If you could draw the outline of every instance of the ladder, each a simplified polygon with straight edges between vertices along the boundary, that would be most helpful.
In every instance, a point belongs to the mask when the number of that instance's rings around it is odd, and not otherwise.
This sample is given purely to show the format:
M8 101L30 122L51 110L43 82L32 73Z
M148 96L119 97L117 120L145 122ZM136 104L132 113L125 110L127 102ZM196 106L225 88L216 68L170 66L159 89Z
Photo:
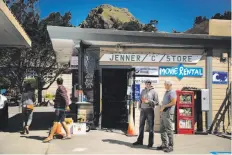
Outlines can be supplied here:
M216 134L217 134L220 128L220 125L222 121L223 123L223 133L225 133L224 122L225 117L226 113L229 109L231 105L231 82L229 86L227 89L226 97L223 102L219 109L217 114L216 115L214 120L209 129L209 133ZM228 121L230 122L229 119Z

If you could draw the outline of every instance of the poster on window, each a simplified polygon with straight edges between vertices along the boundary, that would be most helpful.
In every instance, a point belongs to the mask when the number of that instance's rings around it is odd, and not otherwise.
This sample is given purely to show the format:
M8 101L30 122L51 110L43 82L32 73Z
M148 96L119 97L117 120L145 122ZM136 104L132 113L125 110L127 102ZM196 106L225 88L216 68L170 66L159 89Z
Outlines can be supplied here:
M140 101L140 84L135 84L135 101Z

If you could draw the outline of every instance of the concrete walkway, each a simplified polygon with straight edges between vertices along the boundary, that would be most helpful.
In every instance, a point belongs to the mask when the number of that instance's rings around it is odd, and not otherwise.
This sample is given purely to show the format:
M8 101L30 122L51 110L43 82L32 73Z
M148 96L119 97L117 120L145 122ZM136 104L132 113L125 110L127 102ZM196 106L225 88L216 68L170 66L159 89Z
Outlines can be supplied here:
M70 140L62 140L56 139L51 142L46 144L42 143L42 140L49 134L45 131L31 131L30 136L22 136L18 133L8 133L0 132L0 153L9 154L48 154L77 154L81 153L90 154L151 154L163 154L163 152L155 150L155 146L159 145L161 143L159 134L155 134L155 144L153 149L147 149L146 146L134 147L130 144L136 140L136 137L127 137L119 133L114 133L103 131L91 131L85 135L75 136ZM218 137L211 135L203 136L205 135L175 135L175 147L173 153L178 154L208 154L211 152L224 152L222 151L230 152L231 148L231 141L228 139ZM147 132L145 135L144 144L147 144L148 138Z
M163 154L164 152L155 150L155 147L161 144L160 134L155 134L155 143L153 148L149 149L148 150L146 146L148 141L148 133L145 133L144 146L137 147L133 147L131 143L135 142L137 137L128 137L120 132L116 133L112 132L100 131L91 131L85 135L78 136L74 136L71 140L53 140L52 142L44 144L42 141L48 134L48 128L51 124L44 119L52 118L49 113L53 110L50 108L42 108L36 112L47 111L44 113L38 113L36 117L38 123L34 126L32 130L28 136L21 136L18 131L18 126L17 122L21 118L17 118L18 112L17 108L11 108L10 111L12 117L10 123L10 128L12 129L7 132L0 132L0 153L9 154ZM173 154L210 154L210 152L231 152L231 141L228 139L219 137L212 135L174 135L175 145Z

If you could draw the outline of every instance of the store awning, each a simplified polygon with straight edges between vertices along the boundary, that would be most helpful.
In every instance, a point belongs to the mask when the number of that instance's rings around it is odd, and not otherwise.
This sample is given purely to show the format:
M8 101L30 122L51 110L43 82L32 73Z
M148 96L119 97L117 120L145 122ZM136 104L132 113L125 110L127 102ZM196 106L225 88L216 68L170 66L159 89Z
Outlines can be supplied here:
M22 27L10 11L6 5L2 0L0 0L0 47L17 47L22 46L31 47L31 41L30 39Z
M171 48L226 48L230 48L231 37L224 37L216 36L189 34L177 33L173 34L169 33L156 33L148 32L128 31L124 31L104 29L91 29L83 28L67 27L49 26L47 27L52 43L53 47L56 53L62 57L56 59L61 63L67 63L67 60L71 58L71 54L69 50L74 47L81 43L85 45L102 46L115 46L115 47L119 44L123 46L138 47L155 47L162 48L160 47ZM60 52L61 50L64 54L66 50L65 59L64 56L61 56ZM74 43L72 44L68 45L65 40ZM63 44L63 50L59 49ZM61 42L57 43L57 41L58 40Z

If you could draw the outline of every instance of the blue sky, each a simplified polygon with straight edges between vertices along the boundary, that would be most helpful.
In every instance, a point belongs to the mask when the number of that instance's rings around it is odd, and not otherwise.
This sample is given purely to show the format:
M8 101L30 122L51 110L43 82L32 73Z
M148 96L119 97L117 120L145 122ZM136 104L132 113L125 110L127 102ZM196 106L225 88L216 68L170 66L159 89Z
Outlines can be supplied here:
M102 4L110 4L117 7L126 8L142 23L148 23L152 19L159 20L158 29L160 31L164 31L171 32L173 28L178 31L184 31L192 27L193 23L195 17L200 15L205 16L209 18L216 13L224 13L225 10L231 10L231 4L230 0L40 0L40 12L42 18L48 16L52 12L59 12L62 14L65 12L70 11L72 14L72 24L77 25L85 19L91 9Z

